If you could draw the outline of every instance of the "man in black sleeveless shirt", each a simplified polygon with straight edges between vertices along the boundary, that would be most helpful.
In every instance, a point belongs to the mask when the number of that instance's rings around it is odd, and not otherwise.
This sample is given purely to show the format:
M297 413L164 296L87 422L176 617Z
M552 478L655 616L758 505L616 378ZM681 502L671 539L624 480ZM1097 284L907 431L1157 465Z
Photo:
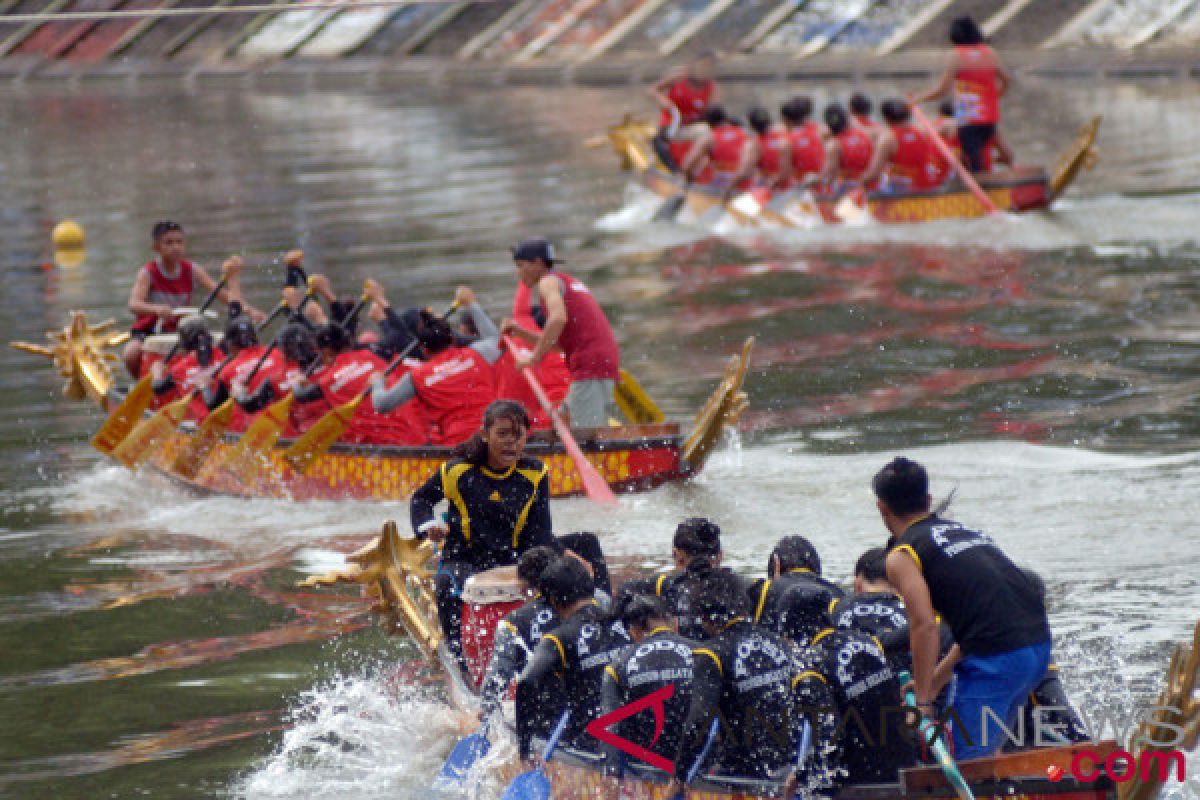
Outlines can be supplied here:
M922 466L905 458L894 459L875 476L873 486L880 514L892 537L886 564L888 579L903 599L909 615L915 698L922 714L931 715L935 696L953 672L956 679L952 703L955 757L967 760L992 754L1004 744L1003 724L1011 729L1020 705L1046 673L1049 661L1051 635L1043 600L1034 583L1005 555L990 537L931 514L927 472ZM940 613L952 632L957 646L938 664L939 642L936 613Z

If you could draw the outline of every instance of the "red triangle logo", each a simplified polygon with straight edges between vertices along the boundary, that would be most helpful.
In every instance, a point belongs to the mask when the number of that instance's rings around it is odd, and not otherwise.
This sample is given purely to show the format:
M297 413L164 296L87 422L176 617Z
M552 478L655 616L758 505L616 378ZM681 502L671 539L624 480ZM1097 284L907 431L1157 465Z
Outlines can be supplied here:
M665 725L665 701L674 695L675 688L672 683L631 703L595 719L586 726L586 732L598 740L640 760L673 775L675 766L671 761L647 749L616 734L611 728L626 719L648 708L652 709L655 716L655 731L651 746L657 741Z

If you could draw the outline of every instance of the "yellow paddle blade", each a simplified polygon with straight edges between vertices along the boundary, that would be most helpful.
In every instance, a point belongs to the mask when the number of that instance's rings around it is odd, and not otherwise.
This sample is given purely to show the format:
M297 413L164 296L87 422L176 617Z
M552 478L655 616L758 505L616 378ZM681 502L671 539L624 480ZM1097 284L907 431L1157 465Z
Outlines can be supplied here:
M270 463L262 456L275 445L288 421L290 411L295 397L290 393L283 398L265 409L248 428L236 445L222 468L244 485L259 485Z
M171 466L171 470L178 475L189 480L194 478L218 442L225 434L233 418L234 404L233 399L228 399L209 414L199 425L196 434L189 439L180 450Z
M106 455L112 455L114 451L142 419L146 410L150 405L154 397L151 375L147 374L133 386L119 406L112 412L92 439L91 444L100 452Z
M620 379L614 390L614 398L619 408L629 422L636 424L658 424L665 421L665 417L662 411L653 401L636 380L626 369L620 369Z
M290 446L284 453L284 458L296 473L304 474L310 469L316 458L325 453L344 433L359 406L365 398L365 394L360 394L350 401L331 410Z
M150 418L140 423L112 452L112 456L129 468L136 469L145 459L151 455L164 440L172 434L185 417L191 399L190 395L186 395L165 406Z

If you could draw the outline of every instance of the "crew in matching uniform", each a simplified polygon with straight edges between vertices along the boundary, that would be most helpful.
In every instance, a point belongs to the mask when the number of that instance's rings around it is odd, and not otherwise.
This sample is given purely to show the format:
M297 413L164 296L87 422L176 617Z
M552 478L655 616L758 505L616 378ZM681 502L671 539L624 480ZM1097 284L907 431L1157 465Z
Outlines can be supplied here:
M876 139L883 128L872 118L873 104L870 98L862 92L854 92L849 99L848 105L853 125L865 131L872 140Z
M825 161L825 147L821 125L810 118L813 108L811 100L806 96L797 96L784 104L781 109L781 116L788 131L792 161L791 177L794 184L806 184L816 180L822 173Z
M531 738L554 728L565 712L568 718L562 741L589 750L597 750L600 743L584 731L601 712L601 687L605 670L631 641L621 620L609 617L595 601L593 579L581 560L571 556L564 556L557 559L543 571L539 581L543 595L563 623L542 637L518 679L516 699L517 732L522 755L527 757Z
M154 399L152 407L160 408L188 393L198 390L189 404L187 418L200 421L208 414L208 407L204 402L202 389L211 381L213 372L217 369L223 354L214 352L213 340L202 317L194 315L181 320L177 329L180 345L180 354L166 363L158 361L151 366L152 384Z
M805 537L793 534L780 540L769 557L766 578L754 583L749 593L754 622L802 646L806 646L814 635L827 625L829 609L834 601L844 596L842 589L821 576L821 563L817 551Z
M911 657L909 649L909 627L907 615L903 602L888 582L886 575L886 549L873 548L864 552L856 562L854 574L854 593L835 600L828 610L833 626L841 630L856 630L873 636L880 642L895 672L911 671Z
M710 130L695 142L681 166L684 175L690 180L708 185L721 193L722 201L726 201L735 193L749 188L749 180L758 162L759 150L757 139L734 119L730 118L720 106L711 106L704 116Z
M268 345L259 344L257 333L253 324L245 315L239 315L228 322L222 344L230 354L229 361L221 370L214 388L215 396L206 395L205 399L211 409L231 396L236 402L229 426L230 431L243 431L252 420L255 413L266 405L260 392L268 385L274 375L282 374L285 358L274 342Z
M711 52L704 52L695 57L685 70L672 72L649 89L650 95L661 110L658 132L652 141L654 149L665 167L672 172L678 172L691 144L691 132L703 122L705 113L717 100L717 90L714 78L717 57Z
M508 401L494 401L482 415L482 428L412 496L411 523L417 537L443 543L435 584L438 612L448 648L461 660L461 592L466 579L474 573L514 564L525 551L540 545L555 547L549 504L549 469L541 462L523 455L529 428L529 419L521 405ZM434 509L444 500L449 501L445 519Z
M556 269L558 260L550 243L544 237L521 241L512 251L520 282L536 292L537 304L532 315L543 325L540 332L525 329L513 319L503 320L501 331L533 344L533 352L513 358L516 369L535 366L556 346L564 353L571 380L565 403L573 427L604 427L615 415L614 392L619 375L619 351L613 331L601 307L586 285L577 278Z
M611 713L669 687L670 694L651 713L636 713L612 727L615 733L658 757L661 766L673 764L680 744L680 737L690 705L695 642L682 636L676 631L674 619L660 598L642 594L625 594L613 614L622 621L633 641L606 669L602 689L602 713Z
M830 134L825 143L825 161L820 181L836 190L846 182L860 182L864 173L870 165L874 150L872 139L863 129L851 125L844 108L838 104L832 104L824 111L824 119Z
M1000 101L1011 83L1011 76L991 47L986 44L983 32L970 16L961 16L951 22L949 37L954 48L949 56L938 85L914 97L915 102L926 102L953 93L955 117L965 166L972 172L983 172L987 167L987 152L995 140L1000 120ZM1011 163L1011 153L1004 152L1004 161Z
M748 121L758 138L758 149L759 155L756 170L755 185L774 191L785 189L790 185L792 165L791 142L787 127L781 124L773 124L769 112L759 106L748 112Z
M928 475L922 466L905 458L896 458L873 478L877 507L892 538L886 564L888 579L903 599L909 616L914 688L917 705L926 717L934 711L934 699L953 670L956 681L952 709L957 716L953 731L956 758L967 759L990 755L1006 740L998 725L1005 724L1011 729L1021 704L1046 674L1050 658L1050 631L1043 598L1034 581L1014 565L991 538L930 512ZM956 645L938 664L937 612L950 627Z
M880 184L879 189L886 192L902 192L927 191L939 185L944 179L935 148L927 133L911 122L911 108L905 100L893 98L885 101L881 110L887 127L878 134L871 164L861 178L863 185Z
M705 764L716 764L719 774L761 779L780 778L792 770L802 716L796 710L792 685L800 670L794 645L749 620L751 612L743 583L730 572L715 569L705 577L696 595L696 608L707 636L694 650L692 697L675 761L675 779L684 783L698 762L702 768L695 773L701 775ZM719 744L706 754L705 747L714 715L719 719L720 733Z

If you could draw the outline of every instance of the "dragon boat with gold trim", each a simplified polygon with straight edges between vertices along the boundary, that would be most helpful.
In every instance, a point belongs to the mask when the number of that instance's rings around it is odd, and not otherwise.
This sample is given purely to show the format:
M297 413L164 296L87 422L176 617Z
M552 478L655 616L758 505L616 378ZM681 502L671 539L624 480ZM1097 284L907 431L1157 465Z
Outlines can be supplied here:
M957 763L976 800L1154 800L1172 777L1168 769L1146 770L1147 763L1169 763L1172 752L1193 750L1200 739L1200 700L1194 695L1200 675L1200 622L1196 624L1191 645L1177 644L1169 664L1164 689L1129 740L1129 752L1112 740L1044 747ZM348 558L349 568L304 580L303 587L326 587L341 583L360 584L389 629L409 636L426 661L440 668L450 703L468 714L478 708L476 692L490 658L495 627L503 616L526 601L518 587L514 567L501 568L471 576L463 588L463 650L469 669L464 677L442 644L432 581L436 566L433 545L400 536L395 522L389 521L375 540ZM653 767L627 762L613 766L601 755L560 746L545 767L554 800L594 800L608 798L627 800L672 800L669 775ZM848 786L836 793L837 800L944 800L960 796L938 766L919 766L901 771L897 784ZM694 783L687 796L693 800L754 800L785 797L782 784L711 775ZM526 768L514 759L495 767L505 784ZM1179 732L1178 741L1169 743L1160 738L1162 728ZM1087 768L1111 761L1118 775Z
M831 195L802 190L786 191L773 196L757 190L736 195L725 205L725 211L740 225L756 228L804 229L819 224L834 224L872 220L885 223L927 222L940 219L981 217L989 213L983 203L954 176L940 188L917 192L868 192L865 207L846 195ZM1075 141L1050 171L1040 167L1021 167L977 176L981 187L999 211L1018 212L1046 209L1072 184L1082 170L1091 168L1099 158L1094 146L1101 119L1098 115L1079 130ZM679 177L668 172L655 153L650 141L657 131L653 126L628 115L619 123L608 130L607 135L589 140L589 146L611 145L623 169L634 173L636 181L644 188L664 199L679 197L683 187ZM692 185L683 194L683 207L698 217L721 205L720 194L708 187Z
M410 496L450 455L450 447L335 444L316 458L304 474L294 471L283 457L292 440L282 438L263 455L253 482L220 469L238 442L240 434L227 433L219 440L196 475L185 477L171 469L177 455L196 434L196 424L184 421L158 445L145 463L157 472L196 493L301 500L401 500ZM722 379L686 431L679 423L632 424L615 427L577 430L575 435L586 457L616 492L643 491L669 482L685 480L699 472L728 429L734 427L749 402L742 388L753 344L752 338L730 360ZM115 322L90 325L83 312L75 311L65 329L48 333L49 346L15 342L15 348L50 358L66 381L63 394L75 400L89 399L110 412L124 395L114 387L113 366L117 357L109 350L123 342L126 334L114 333ZM526 447L529 454L544 461L550 470L551 496L569 496L584 492L579 472L559 440L535 435Z

